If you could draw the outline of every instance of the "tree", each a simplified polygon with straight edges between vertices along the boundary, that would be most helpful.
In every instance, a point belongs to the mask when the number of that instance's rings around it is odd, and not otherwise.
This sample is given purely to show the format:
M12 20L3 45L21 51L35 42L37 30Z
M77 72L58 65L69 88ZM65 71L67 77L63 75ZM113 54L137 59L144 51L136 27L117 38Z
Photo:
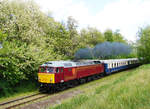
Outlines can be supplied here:
M113 34L112 30L108 29L104 32L104 36L106 40L106 41L111 42L115 41L114 40L113 38Z
M116 30L113 34L113 38L114 42L127 43L127 41L125 40L120 32L120 30Z
M114 33L112 30L108 29L104 32L105 40L109 42L114 42L127 43L127 41L125 40L120 32L120 30L116 30Z
M68 41L66 41L68 38L67 32L65 28L58 22L54 21L54 19L41 12L37 5L31 0L26 1L22 0L3 0L0 4L0 30L3 32L0 32L0 42L3 43L3 47L0 51L0 65L2 69L0 69L0 77L12 86L13 86L25 80L35 80L37 75L38 67L43 63L50 60L57 60L62 59L65 57L63 51L67 46L68 48ZM6 33L8 37L2 37L5 35L1 35L1 33Z
M138 52L138 56L141 60L142 57L142 61L145 63L150 63L150 51L149 53L150 47L150 26L146 26L148 27L143 28L142 27L138 33L138 41L137 39L138 45L138 50L137 48Z
M65 55L72 57L74 56L74 54L80 46L79 41L79 37L77 29L78 25L78 23L73 17L69 16L67 21L67 25L66 28L68 32L69 36L69 39L71 40L67 40L70 44L69 45L69 49L67 54Z
M105 41L103 34L97 29L92 27L87 27L89 28L83 29L80 31L80 35L81 39L80 39L84 44L86 46L90 47L94 47L96 44L101 43Z
M67 22L67 30L68 30L70 35L70 39L74 38L74 36L75 38L78 33L77 31L78 23L72 16L69 16Z

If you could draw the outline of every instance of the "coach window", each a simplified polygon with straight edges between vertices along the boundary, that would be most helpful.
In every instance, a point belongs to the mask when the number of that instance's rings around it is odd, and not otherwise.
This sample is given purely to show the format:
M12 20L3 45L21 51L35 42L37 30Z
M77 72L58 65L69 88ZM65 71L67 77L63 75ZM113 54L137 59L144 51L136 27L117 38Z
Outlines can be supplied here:
M56 73L59 73L59 68L56 68Z

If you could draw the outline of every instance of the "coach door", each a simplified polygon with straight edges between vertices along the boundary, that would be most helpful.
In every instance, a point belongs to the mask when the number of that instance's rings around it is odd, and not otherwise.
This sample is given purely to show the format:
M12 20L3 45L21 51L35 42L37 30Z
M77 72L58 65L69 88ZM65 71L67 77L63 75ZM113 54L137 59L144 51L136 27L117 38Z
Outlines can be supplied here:
M55 80L56 78L55 82L57 83L60 82L64 82L64 80L63 76L64 78L63 67L60 67L55 69L56 73L55 74Z

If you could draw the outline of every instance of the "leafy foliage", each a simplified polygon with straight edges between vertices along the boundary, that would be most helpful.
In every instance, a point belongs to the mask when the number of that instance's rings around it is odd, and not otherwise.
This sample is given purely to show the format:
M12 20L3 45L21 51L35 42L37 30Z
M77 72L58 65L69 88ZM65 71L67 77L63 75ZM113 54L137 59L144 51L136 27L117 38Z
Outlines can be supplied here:
M150 63L150 51L149 53L150 47L150 26L148 26L144 28L139 31L138 36L139 37L138 44L138 57L141 59L142 58L143 63Z
M111 42L116 42L127 43L125 39L123 37L119 32L119 30L116 30L114 33L111 29L107 29L104 33L104 38L105 36L106 41Z
M31 1L11 0L12 1L7 0L3 0L0 5L0 18L0 42L3 43L3 47L0 51L0 77L11 85L12 87L17 84L24 80L34 80L37 78L36 75L39 65L48 60L64 59L66 53L69 48L67 48L70 44L67 40L69 36L67 30L58 22L54 21L54 19L50 17L49 17L40 11L37 5Z
M104 34L106 41L113 42L113 34L112 30L109 29L105 31Z
M105 39L103 35L98 29L90 27L86 28L88 29L82 29L80 33L80 38L81 36L80 40L83 42L80 42L84 44L82 45L86 45L88 47L94 47L96 44L101 43L105 41Z

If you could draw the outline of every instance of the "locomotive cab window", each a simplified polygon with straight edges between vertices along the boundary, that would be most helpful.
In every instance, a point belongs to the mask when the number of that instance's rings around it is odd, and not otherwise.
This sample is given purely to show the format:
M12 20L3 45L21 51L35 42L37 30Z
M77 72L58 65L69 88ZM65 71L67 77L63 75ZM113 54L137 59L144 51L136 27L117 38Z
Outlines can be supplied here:
M54 68L52 67L48 67L47 69L47 73L54 73Z
M39 72L45 72L46 68L45 67L41 67L39 70Z

